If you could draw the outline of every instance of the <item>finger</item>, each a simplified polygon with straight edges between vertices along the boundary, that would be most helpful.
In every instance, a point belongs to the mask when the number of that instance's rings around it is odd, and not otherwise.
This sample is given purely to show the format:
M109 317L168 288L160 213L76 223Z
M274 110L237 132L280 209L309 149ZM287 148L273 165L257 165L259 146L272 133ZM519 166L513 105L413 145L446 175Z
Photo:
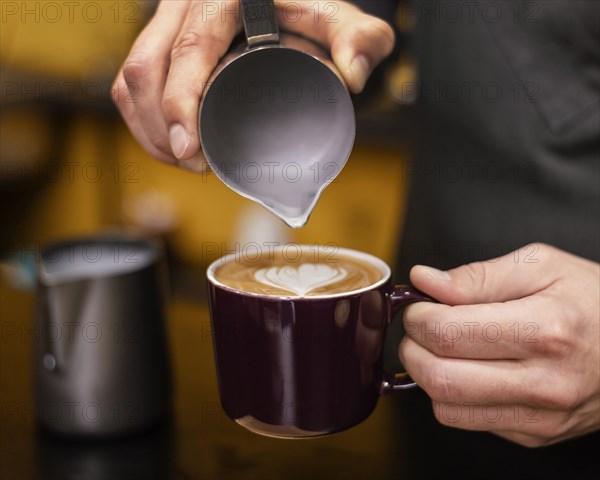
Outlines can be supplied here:
M171 65L162 100L162 111L168 128L170 144L174 155L180 159L188 159L198 152L200 148L197 120L200 98L212 72L228 49L234 37L241 27L239 20L239 0L226 0L222 2L193 2L181 31L174 42L171 54ZM206 9L210 3L210 10Z
M535 448L548 446L568 439L572 437L570 434L566 434L555 437L548 437L536 435L533 435L516 431L492 431L492 433L500 437L525 447Z
M541 447L546 445L546 443L542 441L542 439L518 432L498 431L492 431L495 435L522 446L533 448Z
M543 433L539 434L533 433L528 433L529 428L524 432L520 431L500 430L490 432L505 439L526 447L534 448L552 445L574 437L574 433L567 430L563 433L559 434L555 434L552 432L552 428L548 429L544 428L540 429ZM581 435L589 432L577 432L577 435ZM563 428L560 428L556 431L563 431Z
M533 296L524 299L500 303L451 306L425 302L416 303L407 307L404 313L403 319L406 335L437 356L468 359L522 359L529 358L543 346L541 340L550 336L549 330L555 324L548 316L548 305L545 297Z
M528 435L533 435L541 437L559 434L569 427L564 414L550 410L541 409L533 405L469 402L442 402L432 401L433 412L437 420L444 425L467 430L480 431L511 432L518 432Z
M555 281L558 274L553 259L557 253L556 249L547 245L538 243L528 245L507 255L494 259L468 264L445 272L424 266L414 266L410 273L411 282L418 288L445 304L454 305L474 304L505 301L522 298L545 289Z
M544 369L536 365L528 366L522 362L514 360L468 360L439 357L406 336L401 343L399 352L400 360L416 383L423 388L432 399L441 402L466 402L520 404L532 404L542 408L565 411L573 408L574 393L571 388L564 386L565 381L558 382Z
M167 127L162 115L161 104L163 93L169 67L171 47L183 23L189 7L189 1L178 1L161 2L153 19L139 36L133 46L123 66L123 76L135 101L135 110L140 123L149 141L155 148L168 155L172 155Z
M205 173L209 168L207 163L201 151L190 159L183 161L179 161L171 155L165 153L157 148L149 139L139 119L132 100L129 96L122 73L123 72L119 72L112 91L112 95L115 102L119 105L119 109L130 131L136 140L142 147L145 151L158 160L171 165L178 165L182 168L197 173Z
M178 159L178 165L182 168L191 172L198 173L206 173L211 170L209 165L201 149L188 159Z
M177 165L177 159L157 148L149 139L140 121L135 108L134 102L129 93L121 70L118 75L113 87L112 92L113 99L133 136L146 152L155 158L165 163L173 165Z
M281 1L276 4L277 19L282 30L300 34L317 42L329 50L337 67L352 93L360 93L373 69L391 53L395 42L393 29L381 19L364 13L357 7L345 1L292 2Z
M452 402L440 402L432 401L432 406L435 418L442 424L451 427L474 431L489 431L507 439L526 446L540 446L556 442L569 437L576 423L571 414L541 408L531 405L467 402L460 403Z

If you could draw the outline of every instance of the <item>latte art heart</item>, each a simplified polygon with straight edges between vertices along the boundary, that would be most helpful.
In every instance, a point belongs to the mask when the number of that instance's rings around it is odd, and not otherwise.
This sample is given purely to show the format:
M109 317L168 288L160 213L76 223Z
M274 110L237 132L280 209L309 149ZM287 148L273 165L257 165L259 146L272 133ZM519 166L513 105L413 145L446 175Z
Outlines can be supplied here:
M346 269L333 267L325 264L304 263L297 266L295 265L277 266L259 269L253 274L256 281L269 286L282 289L293 293L299 296L304 296L313 290L331 285L344 279L347 275Z
M382 269L367 259L359 258L355 255L347 255L341 252L334 251L330 248L321 250L312 246L302 246L296 253L293 261L286 257L286 249L270 251L258 258L254 257L250 258L232 256L230 260L221 263L214 271L216 281L227 287L234 289L240 292L277 297L316 297L349 293L370 286L382 279Z

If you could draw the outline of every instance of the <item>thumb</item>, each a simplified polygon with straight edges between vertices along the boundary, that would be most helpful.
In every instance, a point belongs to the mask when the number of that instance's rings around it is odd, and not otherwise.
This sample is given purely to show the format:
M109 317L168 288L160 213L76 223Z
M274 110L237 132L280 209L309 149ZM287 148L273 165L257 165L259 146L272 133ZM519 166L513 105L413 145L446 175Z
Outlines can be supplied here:
M547 245L537 243L528 245L501 257L468 264L444 272L428 266L417 265L411 269L410 276L412 285L443 303L449 305L461 305L500 302L522 298L533 294L546 288L556 280L558 274L553 270L551 257L556 254L556 249Z
M394 34L392 28L385 22L375 17L360 13L360 20L346 26L339 31L335 37L331 47L331 54L336 65L341 72L350 90L354 93L360 93L363 89L367 80L374 68L390 54L394 45Z
M278 21L282 29L312 39L329 50L336 66L342 75L349 89L354 93L360 93L373 69L392 52L395 42L393 29L385 21L362 12L359 8L345 1L327 2L318 1L293 3L300 11L291 16L284 2L278 2Z

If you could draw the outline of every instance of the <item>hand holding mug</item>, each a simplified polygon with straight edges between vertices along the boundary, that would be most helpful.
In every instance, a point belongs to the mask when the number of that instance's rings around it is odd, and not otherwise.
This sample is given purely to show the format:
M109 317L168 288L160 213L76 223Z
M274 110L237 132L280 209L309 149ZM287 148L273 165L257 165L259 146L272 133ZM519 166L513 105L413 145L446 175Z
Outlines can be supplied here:
M407 307L404 317L406 336L400 345L400 357L411 376L431 397L436 418L445 425L471 430L486 430L525 446L541 446L582 435L600 428L600 265L544 244L532 244L499 258L470 264L445 272L420 266L411 269L411 283L442 303L420 303Z

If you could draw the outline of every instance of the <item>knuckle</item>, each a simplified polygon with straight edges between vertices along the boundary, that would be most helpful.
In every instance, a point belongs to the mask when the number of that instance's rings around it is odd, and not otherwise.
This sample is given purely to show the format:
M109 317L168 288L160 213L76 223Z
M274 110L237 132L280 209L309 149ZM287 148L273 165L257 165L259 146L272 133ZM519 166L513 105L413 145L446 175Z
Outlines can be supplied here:
M437 327L439 340L434 348L435 353L442 356L449 357L453 357L458 354L463 353L464 349L463 334L462 328L458 318L453 313L450 307L444 316L444 320L434 326ZM431 329L435 332L435 327Z
M542 438L537 436L529 435L520 436L518 439L512 440L518 444L525 447L533 449L534 448L539 448L544 446L548 443Z
M563 357L569 354L574 346L574 343L571 339L571 332L566 321L560 320L547 323L539 329L539 336L534 343L536 350L545 356L554 357Z
M528 448L538 448L543 446L546 444L545 440L538 436L532 434L528 434L523 432L493 432L502 438L503 438L516 444Z
M115 81L112 86L111 89L111 96L112 100L116 105L120 107L123 100L123 97L122 92L126 89L126 85L125 85L118 81Z
M533 263L557 261L564 253L559 249L551 245L541 242L532 242L522 247L524 258L530 258Z
M395 38L393 30L388 23L375 17L367 16L364 19L347 24L339 31L338 38L347 38L368 40L370 42L375 42L385 50L384 54L389 53L394 44Z
M368 28L372 30L385 41L389 44L393 46L395 39L395 35L393 30L391 26L385 21L381 19L376 17L372 17L369 22L369 26Z
M556 382L561 384L560 387L548 388L537 388L530 391L529 396L529 404L539 406L557 412L572 412L581 402L580 393L566 382Z
M434 347L434 352L442 356L449 357L454 357L457 353L458 349L456 340L448 336L442 332L440 336L440 340Z
M169 140L166 136L162 135L149 135L149 142L153 145L159 150L164 153L169 154L171 153Z
M140 81L149 75L152 71L152 60L148 55L138 53L136 54L131 54L126 60L123 66L123 76L127 83L132 83Z
M220 56L221 53L225 51L228 46L223 38L218 35L208 32L202 34L192 31L188 31L183 33L178 37L173 45L171 53L171 59L173 60L193 54L195 54L201 51L209 56L209 61L216 62Z
M487 268L485 262L473 262L464 266L463 274L466 280L462 286L465 290L467 289L477 291L482 291L486 285L487 281Z
M201 47L202 43L202 37L196 32L189 31L182 34L178 37L173 45L171 54L171 58L175 59L179 57L187 55L191 51L197 50Z
M534 242L530 245L535 245L540 251L545 253L549 255L552 255L558 252L560 250L553 246L543 242Z
M563 422L552 419L532 424L528 430L527 435L531 437L534 442L534 446L542 446L550 444L554 442L564 434L567 430L567 425Z
M555 392L549 399L549 406L554 409L559 411L566 412L570 412L576 408L579 404L580 400L578 392L568 387L563 387L560 392Z
M449 402L453 400L455 396L455 388L449 375L448 369L443 365L437 365L429 370L429 374L425 380L424 388L432 399L441 402Z
M174 94L165 94L161 100L161 108L164 114L166 115L173 111L178 109L180 103L180 99L178 95Z

